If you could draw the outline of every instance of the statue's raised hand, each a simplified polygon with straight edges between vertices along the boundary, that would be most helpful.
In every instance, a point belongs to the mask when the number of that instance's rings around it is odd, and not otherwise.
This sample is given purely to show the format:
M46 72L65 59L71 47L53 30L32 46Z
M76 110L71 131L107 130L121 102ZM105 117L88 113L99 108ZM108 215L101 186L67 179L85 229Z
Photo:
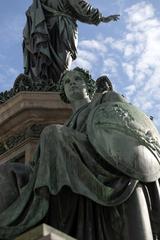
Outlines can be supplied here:
M102 16L101 21L105 23L112 21L116 21L119 20L120 15L111 15L107 17L103 17Z

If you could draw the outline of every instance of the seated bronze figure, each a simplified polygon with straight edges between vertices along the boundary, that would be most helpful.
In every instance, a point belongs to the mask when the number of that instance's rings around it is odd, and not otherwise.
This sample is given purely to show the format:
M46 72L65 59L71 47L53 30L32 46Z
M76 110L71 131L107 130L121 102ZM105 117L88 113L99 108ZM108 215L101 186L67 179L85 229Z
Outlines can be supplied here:
M64 126L58 125L52 125L45 128L40 137L40 142L34 155L33 160L28 167L28 171L24 183L20 185L17 199L13 198L5 208L1 208L0 217L0 239L12 239L16 236L39 223L44 222L80 240L149 240L158 239L160 235L159 225L160 221L160 189L158 180L160 175L160 140L158 132L154 126L152 121L141 111L127 102L121 95L113 91L111 87L102 93L94 95L95 87L95 83L88 72L76 67L73 71L65 71L61 78L61 86L60 90L63 101L70 103L73 109L73 113Z

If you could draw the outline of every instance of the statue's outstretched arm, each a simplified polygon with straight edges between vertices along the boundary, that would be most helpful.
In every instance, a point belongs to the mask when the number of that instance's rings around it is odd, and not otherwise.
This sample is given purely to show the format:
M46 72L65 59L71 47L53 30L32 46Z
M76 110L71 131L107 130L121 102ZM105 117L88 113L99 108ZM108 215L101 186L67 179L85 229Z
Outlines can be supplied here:
M93 24L98 25L101 21L102 15L98 9L94 8L84 0L68 0L69 6L72 13L74 17L78 19L79 21L84 22L89 24Z
M103 17L102 15L101 21L105 23L112 21L116 21L119 20L120 15L119 15L115 14L117 15L111 15L107 17Z
M116 21L119 19L119 15L113 15L106 17L102 16L102 14L98 9L93 7L84 0L68 0L68 3L71 11L74 17L78 19L79 21L84 22L89 24L93 24L97 25L101 22L105 22Z

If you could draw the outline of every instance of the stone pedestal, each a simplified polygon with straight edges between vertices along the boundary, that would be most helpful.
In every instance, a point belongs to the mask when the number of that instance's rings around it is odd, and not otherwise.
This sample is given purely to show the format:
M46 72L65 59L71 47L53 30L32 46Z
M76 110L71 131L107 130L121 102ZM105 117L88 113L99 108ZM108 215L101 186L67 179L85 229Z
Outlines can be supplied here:
M27 162L31 160L41 132L45 126L52 124L63 124L71 114L71 109L70 105L63 103L60 98L58 93L48 92L20 92L6 102L0 105L0 164L7 161Z
M45 224L43 224L27 232L16 238L16 240L76 240L76 239L69 236L49 226Z

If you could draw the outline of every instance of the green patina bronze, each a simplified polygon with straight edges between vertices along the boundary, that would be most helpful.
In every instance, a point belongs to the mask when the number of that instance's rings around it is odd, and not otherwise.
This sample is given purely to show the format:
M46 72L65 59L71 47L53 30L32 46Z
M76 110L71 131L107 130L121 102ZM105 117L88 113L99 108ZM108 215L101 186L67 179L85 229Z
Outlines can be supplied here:
M144 182L151 182L156 180L160 175L160 137L158 132L150 118L133 105L128 103L124 101L120 102L112 101L110 102L106 101L106 102L96 107L90 114L87 125L89 140L104 159L113 166L125 174Z
M119 15L115 15L107 17L102 17L102 15L98 9L94 8L88 3L84 0L33 0L32 4L29 8L26 13L27 19L26 25L24 29L24 40L23 44L24 60L24 64L25 74L29 75L34 81L38 81L40 83L46 80L53 84L57 83L59 79L61 74L64 70L69 68L72 60L76 59L77 53L78 31L77 24L77 20L85 23L97 25L101 22L105 22L116 21L118 20Z
M41 134L39 146L34 154L33 160L29 167L30 171L29 179L27 184L22 184L18 190L17 199L10 202L9 206L1 207L0 218L0 239L7 240L12 239L42 221L49 214L53 213L52 220L58 215L61 219L58 226L63 231L68 233L65 226L70 224L73 219L73 209L80 209L77 215L76 220L78 224L84 223L85 218L83 214L86 214L87 224L84 224L82 230L80 225L76 233L72 230L68 231L72 236L82 240L87 236L87 240L97 239L110 240L114 239L118 240L123 239L152 240L152 233L159 235L159 219L159 214L158 209L154 217L154 229L151 230L149 214L146 205L145 195L142 189L146 187L144 181L135 175L122 170L117 163L113 165L110 159L111 157L113 162L121 161L130 167L128 161L132 161L131 157L123 159L128 151L135 149L135 140L137 145L146 147L140 157L145 156L145 149L154 156L152 160L156 162L158 170L154 177L154 181L159 180L159 134L153 125L143 113L126 102L124 98L115 92L111 91L101 94L90 100L88 91L91 79L88 79L89 85L83 79L83 71L75 70L66 72L63 77L63 90L73 109L73 114L64 126L58 125L52 125L45 128ZM148 189L151 199L150 206L153 210L157 209L157 200L154 199L157 193L154 187L150 193L149 187ZM130 234L135 227L141 225L141 229L136 231L135 239ZM12 198L11 193L3 191L2 197ZM60 210L55 205L55 199L60 199ZM68 190L63 197L63 190L66 185L72 192ZM75 197L79 202L79 207L75 207ZM145 217L141 218L141 210ZM96 217L92 218L96 210ZM139 188L140 179L142 187ZM100 224L98 229L96 221ZM19 178L17 170L16 178ZM148 165L147 158L144 159ZM62 224L64 219L66 225ZM75 219L72 224L75 226ZM156 182L151 183L156 186ZM49 224L53 221L45 222ZM95 228L97 228L97 233L95 233ZM111 138L116 140L112 142ZM83 204L85 201L85 208Z

